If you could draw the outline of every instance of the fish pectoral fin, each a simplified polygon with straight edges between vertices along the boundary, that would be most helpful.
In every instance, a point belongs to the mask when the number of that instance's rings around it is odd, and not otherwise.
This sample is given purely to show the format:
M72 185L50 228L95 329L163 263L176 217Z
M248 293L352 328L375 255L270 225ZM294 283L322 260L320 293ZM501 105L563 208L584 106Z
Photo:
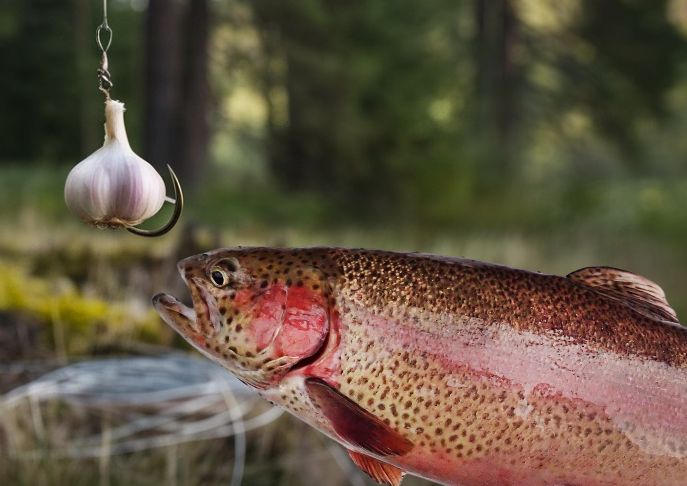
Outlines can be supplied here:
M361 407L352 400L339 392L322 379L316 378L306 378L305 386L311 400L322 412L330 422L335 432L347 443L380 456L401 455L411 450L414 444L384 422L374 415Z
M402 480L405 474L402 470L397 467L361 453L349 450L348 452L354 464L378 483L390 486L400 486Z
M604 295L623 302L639 312L656 319L678 323L677 315L668 302L664 292L660 286L644 277L630 272L610 267L588 267L575 271L566 277L590 287Z

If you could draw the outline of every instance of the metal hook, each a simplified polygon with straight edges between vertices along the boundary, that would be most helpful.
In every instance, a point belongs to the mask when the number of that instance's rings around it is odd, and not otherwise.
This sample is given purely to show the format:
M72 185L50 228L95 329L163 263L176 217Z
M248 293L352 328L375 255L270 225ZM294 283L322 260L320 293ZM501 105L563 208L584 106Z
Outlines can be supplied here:
M139 236L150 237L155 237L163 235L170 231L176 224L181 214L184 203L182 188L178 179L171 167L167 165L172 180L174 192L174 198L172 202L174 205L174 211L169 220L165 225L158 229L152 230L147 230L134 227L127 227L126 230Z

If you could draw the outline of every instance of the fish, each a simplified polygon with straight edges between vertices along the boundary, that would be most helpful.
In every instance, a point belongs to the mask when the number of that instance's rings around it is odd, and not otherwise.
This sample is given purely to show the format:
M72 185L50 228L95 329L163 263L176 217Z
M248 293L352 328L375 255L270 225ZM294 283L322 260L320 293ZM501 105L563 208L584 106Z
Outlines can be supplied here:
M467 486L538 486L687 485L687 329L681 326L661 287L643 276L611 267L588 267L560 277L461 258L374 250L331 248L292 249L241 247L211 251L181 260L177 267L191 294L192 309L168 294L157 294L152 302L163 320L206 357L220 364L267 399L344 446L354 464L379 483L398 486L407 473L443 484Z

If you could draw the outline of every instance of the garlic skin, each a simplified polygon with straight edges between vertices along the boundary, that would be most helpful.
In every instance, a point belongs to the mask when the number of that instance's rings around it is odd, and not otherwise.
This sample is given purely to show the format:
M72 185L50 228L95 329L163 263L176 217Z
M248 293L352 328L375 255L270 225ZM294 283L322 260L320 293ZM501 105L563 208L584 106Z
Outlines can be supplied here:
M134 153L129 144L124 123L124 103L109 99L105 103L105 140L103 146L78 164L70 171L65 184L65 201L69 209L87 223L100 227L128 227L138 225L158 212L165 201L166 191L163 179L149 163Z

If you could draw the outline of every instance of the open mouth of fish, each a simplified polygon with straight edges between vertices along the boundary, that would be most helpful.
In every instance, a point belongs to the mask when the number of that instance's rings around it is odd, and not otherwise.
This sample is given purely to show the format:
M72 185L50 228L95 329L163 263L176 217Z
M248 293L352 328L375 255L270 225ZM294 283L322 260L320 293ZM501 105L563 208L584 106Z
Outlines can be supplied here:
M158 293L152 299L153 305L165 322L178 332L182 333L186 332L190 329L195 330L196 322L196 313L194 309L187 306L171 295L163 293Z

